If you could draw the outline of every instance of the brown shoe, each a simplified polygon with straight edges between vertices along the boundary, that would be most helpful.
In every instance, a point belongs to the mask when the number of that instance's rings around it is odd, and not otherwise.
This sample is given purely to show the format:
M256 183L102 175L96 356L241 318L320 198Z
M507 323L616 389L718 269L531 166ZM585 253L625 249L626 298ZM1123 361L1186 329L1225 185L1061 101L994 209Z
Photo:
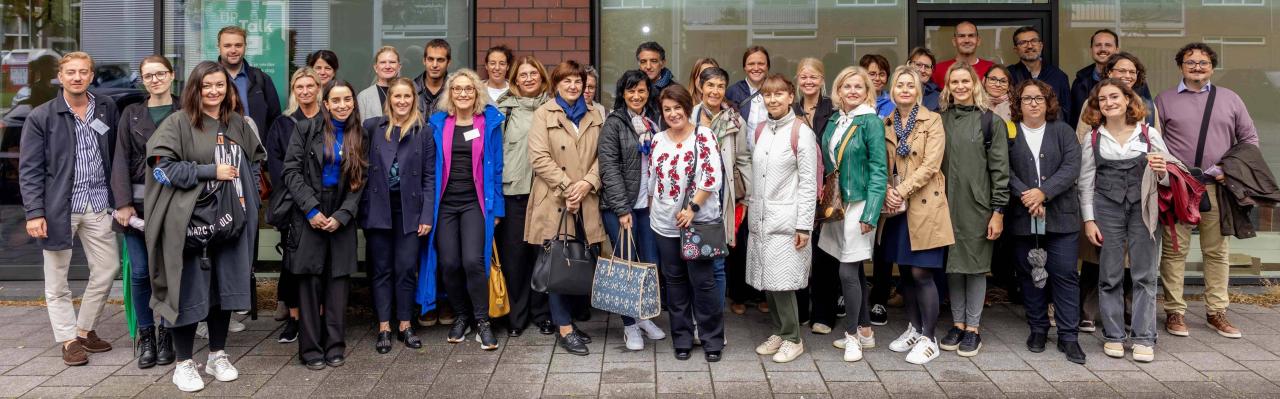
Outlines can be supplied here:
M77 337L77 339L83 346L85 351L92 353L100 353L110 351L112 348L111 344L99 338L95 331L89 331L86 337L83 338Z
M757 303L757 310L762 313L769 313L770 309L769 303L765 301L761 301Z
M738 315L743 315L746 311L746 305L741 303L732 303L730 306L731 312Z
M1165 325L1166 331L1170 334L1176 336L1185 337L1189 337L1189 331L1185 323L1184 315L1179 313L1168 313L1166 318Z
M1228 321L1227 316L1225 311L1215 313L1211 313L1207 315L1208 324L1221 336L1229 338L1242 338L1242 332Z
M66 366L80 366L88 363L88 354L79 338L70 342L69 345L65 344L62 349L62 358Z

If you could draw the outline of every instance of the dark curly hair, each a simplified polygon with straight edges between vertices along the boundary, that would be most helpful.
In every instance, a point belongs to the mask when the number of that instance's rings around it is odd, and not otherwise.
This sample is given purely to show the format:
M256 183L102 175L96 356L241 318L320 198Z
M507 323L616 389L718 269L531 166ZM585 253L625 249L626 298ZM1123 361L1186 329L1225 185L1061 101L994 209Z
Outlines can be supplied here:
M1021 108L1021 97L1023 90L1029 87L1037 87L1045 98L1045 120L1051 122L1057 120L1060 115L1060 104L1052 87L1042 81L1035 79L1026 79L1019 83L1010 93L1011 102L1010 106L1011 120L1016 123L1022 122L1023 118Z
M1218 55L1208 44L1201 42L1193 42L1184 46L1176 53L1175 60L1177 66L1181 69L1184 58L1193 51L1199 50L1209 56L1212 67L1216 68L1218 65Z

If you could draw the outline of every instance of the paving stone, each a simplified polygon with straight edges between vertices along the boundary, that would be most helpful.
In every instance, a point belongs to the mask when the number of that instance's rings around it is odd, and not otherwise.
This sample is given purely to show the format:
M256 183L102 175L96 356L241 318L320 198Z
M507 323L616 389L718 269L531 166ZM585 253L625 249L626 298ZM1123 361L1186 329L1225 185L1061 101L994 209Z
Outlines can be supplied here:
M655 346L651 340L643 349L635 351L626 349L624 344L619 340L616 344L611 340L603 352L604 356L605 362L654 362Z
M294 359L288 356L244 356L235 362L235 366L241 375L263 374L272 375L281 369L287 363Z
M1263 377L1272 381L1280 381L1280 361L1242 361L1241 364Z
M1178 358L1193 368L1200 371L1243 371L1248 369L1236 362L1221 353L1215 352L1190 352L1173 354Z
M1037 373L1033 371L991 371L986 373L990 380L1004 392L1055 392L1056 390L1043 378Z
M763 382L767 381L764 370L758 361L723 361L710 364L711 374L714 381L719 382Z
M656 383L656 377L655 364L651 362L649 363L628 362L622 363L611 363L607 362L603 364L603 371L601 374L601 383L623 384L636 383Z
M279 343L274 335L262 340L255 346L251 349L247 351L247 354L254 355L265 355L288 356L296 355L298 351L298 345L296 343Z
M367 396L373 398L421 398L426 397L431 385L408 384L401 384L391 383L385 380L380 382L371 390Z
M1131 355L1127 350L1125 358L1113 358L1101 353L1089 353L1087 362L1085 367L1097 373L1115 371L1139 371L1140 369L1132 359Z
M804 394L827 393L827 389L820 373L815 371L807 372L783 372L767 371L767 375L771 389L775 393L787 393Z
M770 384L767 382L757 381L753 382L749 381L715 381L714 385L716 397L729 398L765 398L774 397L774 393L770 389Z
M485 393L485 389L478 389L482 386L487 386L491 376L488 374L456 374L450 375L446 378L437 378L432 385L426 397L433 398L481 398Z
M631 399L652 398L656 397L656 383L648 382L650 383L601 383L599 390L599 398L622 399Z
M1210 344L1209 346L1220 353L1235 361L1275 361L1280 360L1280 357L1248 341L1236 340L1235 342L1220 344Z
M58 374L68 368L63 362L60 357L51 357L40 356L31 359L6 372L6 375L13 375L17 376L21 375L32 376L36 375L53 376Z
M484 391L484 397L497 399L502 398L539 398L543 389L541 381L537 383L508 384L490 383Z
M0 376L0 397L16 397L21 396L37 386L49 378L48 376Z
M658 394L671 393L702 394L713 394L713 387L711 381L711 376L709 372L667 372L659 371L657 374L657 390Z
M1137 363L1137 366L1157 380L1162 382L1181 381L1208 381L1207 377L1203 375L1195 369L1179 360L1174 359L1172 360L1159 360L1148 363Z
M1088 382L1050 382L1052 386L1065 396L1073 398L1089 398L1091 397L1098 398L1114 397L1120 395L1106 383L1101 381L1092 381Z
M658 372L677 371L709 371L708 363L700 357L695 356L687 360L678 360L670 353L656 354L656 369ZM722 359L722 361L731 361L728 359Z
M543 389L542 395L547 396L565 396L572 395L576 396L585 395L597 395L600 383L600 375L597 373L548 373Z
M886 390L890 393L895 395L902 394L942 394L943 392L939 386L935 383L930 374L924 371L884 371L877 373Z
M544 381L548 371L548 364L498 364L490 380L490 384L540 384Z
M0 365L9 366L19 365L39 355L46 350L46 348L20 347L0 347ZM0 309L4 309L2 306Z
M1144 392L1167 393L1168 389L1149 375L1140 371L1109 371L1111 372L1100 373L1097 375L1114 390L1121 393Z
M487 374L492 373L496 365L498 358L498 354L472 355L474 354L452 354L445 362L440 373L448 375L459 374Z
M1204 373L1209 379L1236 393L1254 395L1263 394L1274 395L1280 392L1280 387L1258 375L1252 372L1246 371L1239 372L1231 371L1210 371Z
M70 386L68 387L36 387L23 394L20 398L66 398L75 397L79 395L89 388L85 386L74 387L76 386Z
M1063 359L1059 361L1034 362L1029 364L1046 380L1051 381L1063 382L1070 381L1099 381L1096 375L1083 365L1075 364Z
M267 386L305 386L316 387L328 376L336 370L335 368L327 368L320 370L311 370L300 364L295 362L290 362L284 366L268 381Z
M233 396L251 396L268 381L272 377L269 375L241 375L236 380L228 382L214 381L206 383L205 389L197 393L196 396L230 397Z
M156 399L164 399L180 397L192 397L193 395L179 391L175 385L167 380L162 383L156 383L148 386L135 396L135 398ZM281 398L283 397L294 398L297 396L269 396L272 398ZM255 395L261 395L261 393L255 393ZM305 397L311 397L309 395Z
M881 383L877 382L829 382L827 385L830 393L833 398L889 398L890 396Z
M923 366L912 364L905 361L906 353L897 353L886 350L878 350L865 351L863 362L867 362L873 370L878 372L885 371L924 371Z
M85 365L87 366L69 367L65 369L57 375L43 382L41 386L53 387L56 386L79 386L88 387L96 384L109 376L121 366L105 366Z
M599 373L602 369L603 355L599 353L582 356L567 354L552 354L549 371L555 373Z
M142 376L109 376L80 395L88 397L111 396L133 396L137 395L144 389L151 385L152 381L150 377Z
M503 348L499 363L547 363L552 354L554 347L550 346L524 345L509 345Z
M983 371L1029 371L1034 369L1020 357L1013 353L997 353L985 353L969 359L970 361ZM898 359L900 363L905 363L903 359Z
M383 380L395 384L415 384L430 385L439 374L444 363L442 359L436 359L426 356L418 356L409 351L402 351L400 355L383 374Z
M860 382L869 382L878 381L875 373L871 368L868 362L863 361L853 362L846 362L842 361L818 361L816 364L825 381Z
M1175 382L1168 382L1164 384L1173 391L1184 397L1205 398L1234 398L1238 396L1234 393L1215 382L1204 381L1198 382L1189 382L1177 381Z
M984 398L1003 397L1004 393L994 384L990 382L944 382L940 381L938 384L949 398Z
M925 365L926 370L930 373L935 381L940 382L987 382L989 381L985 374L975 365L970 361L962 359L961 361L932 361Z

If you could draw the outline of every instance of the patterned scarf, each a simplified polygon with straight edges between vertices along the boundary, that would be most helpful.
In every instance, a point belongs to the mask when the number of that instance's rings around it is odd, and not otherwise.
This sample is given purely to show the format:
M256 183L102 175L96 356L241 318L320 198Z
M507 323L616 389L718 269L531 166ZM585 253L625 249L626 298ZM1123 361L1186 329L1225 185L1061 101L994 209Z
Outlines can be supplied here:
M919 108L919 104L913 106L907 118L908 120L904 126L902 119L899 115L895 113L894 118L894 129L898 144L896 151L897 155L904 157L910 154L910 149L907 138L910 133L914 128L917 120L917 115Z
M659 92L671 84L673 79L673 74L668 68L663 68L658 77L653 83L653 86L658 90L655 90Z

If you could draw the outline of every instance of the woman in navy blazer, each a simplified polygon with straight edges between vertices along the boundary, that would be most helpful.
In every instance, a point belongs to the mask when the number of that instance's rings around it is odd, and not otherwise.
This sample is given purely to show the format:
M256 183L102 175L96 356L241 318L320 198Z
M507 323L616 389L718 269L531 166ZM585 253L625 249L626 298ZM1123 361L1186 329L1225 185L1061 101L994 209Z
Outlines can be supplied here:
M1080 223L1079 202L1075 184L1080 171L1080 147L1073 129L1059 119L1059 105L1052 87L1038 80L1026 80L1017 86L1012 94L1011 118L1017 125L1017 132L1009 147L1011 194L1018 199L1010 201L1004 228L1013 235L1015 258L1018 264L1030 334L1026 342L1028 350L1038 353L1044 351L1049 325L1047 311L1050 300L1054 303L1058 338L1056 347L1071 361L1082 365L1086 358L1077 340L1079 320L1079 284L1076 269ZM1028 253L1035 248L1043 248L1047 253L1046 271L1047 279L1040 288L1036 286Z
M418 98L412 81L406 78L396 78L389 82L387 100L381 116L366 120L363 127L370 133L368 185L361 203L361 225L365 232L367 257L372 266L373 301L379 323L375 350L383 354L390 352L392 334L390 323L393 311L399 323L396 338L410 348L419 348L423 345L412 329L412 300L417 284L414 273L419 261L422 238L430 232L433 223L435 154L434 144L424 119L417 108Z
M424 312L434 309L436 266L441 267L440 280L458 317L446 339L451 343L463 342L469 330L476 332L482 350L494 350L498 346L488 315L488 276L493 245L494 228L498 219L506 215L502 189L503 155L502 128L504 116L491 102L475 72L464 68L450 74L429 123L435 150L434 196L433 219L438 223L430 233L427 258L419 274L418 300Z

